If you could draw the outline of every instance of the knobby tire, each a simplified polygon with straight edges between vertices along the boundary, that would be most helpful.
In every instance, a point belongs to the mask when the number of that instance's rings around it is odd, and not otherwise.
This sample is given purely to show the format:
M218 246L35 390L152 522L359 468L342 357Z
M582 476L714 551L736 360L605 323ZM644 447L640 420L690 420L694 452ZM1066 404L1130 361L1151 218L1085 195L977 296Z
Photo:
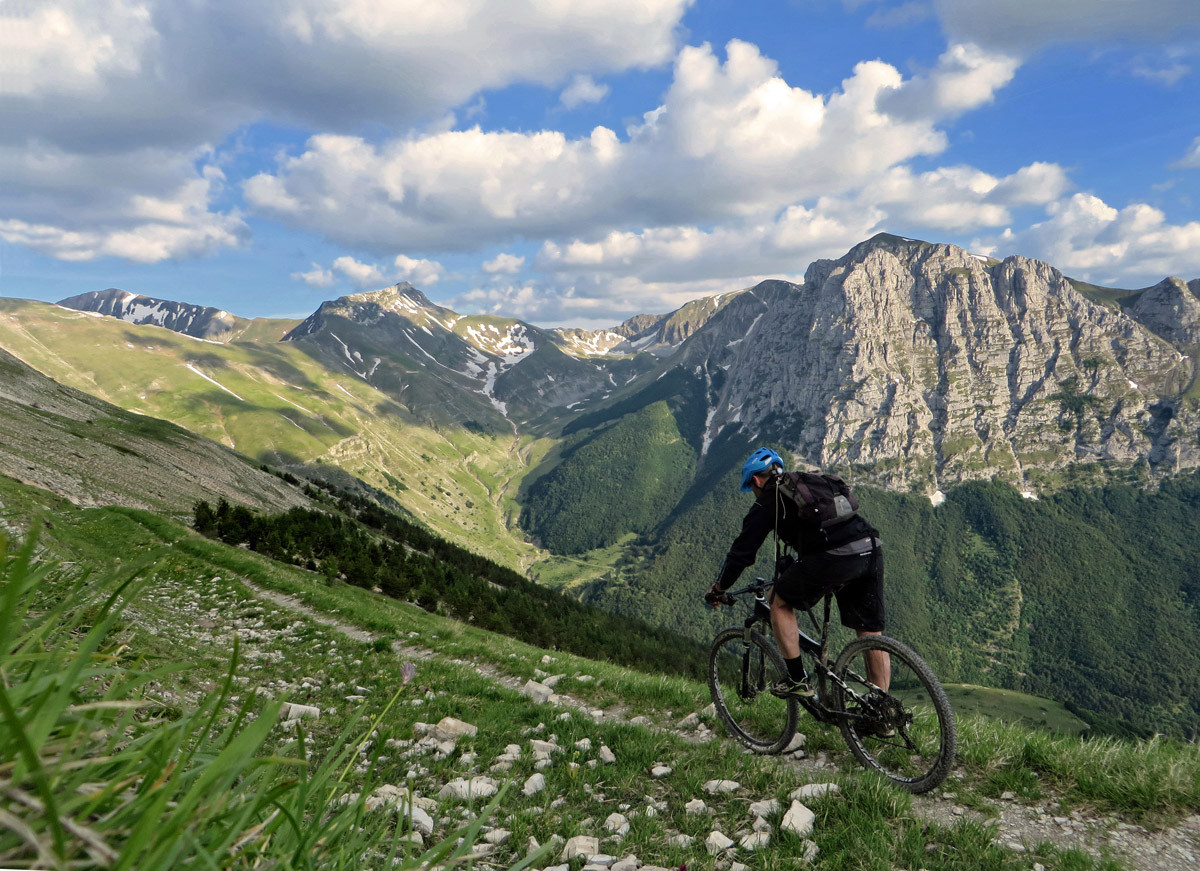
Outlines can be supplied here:
M757 631L751 630L748 650L743 628L729 628L719 633L714 640L709 659L708 683L716 712L733 736L752 750L766 754L779 753L788 745L796 731L800 706L795 699L780 699L769 694L769 685L787 674L785 663L775 647ZM742 674L749 655L748 685L744 685Z
M852 715L839 718L839 727L849 749L862 765L881 774L902 788L916 795L937 788L955 765L957 741L954 714L940 682L923 659L905 644L889 637L872 635L858 638L847 645L833 666L833 672L855 692L868 699L865 703L858 702L833 681L829 681L832 702L837 710ZM867 682L863 653L873 650L885 651L891 658L893 680L887 694L873 693ZM882 725L896 730L895 737L879 737L876 727Z

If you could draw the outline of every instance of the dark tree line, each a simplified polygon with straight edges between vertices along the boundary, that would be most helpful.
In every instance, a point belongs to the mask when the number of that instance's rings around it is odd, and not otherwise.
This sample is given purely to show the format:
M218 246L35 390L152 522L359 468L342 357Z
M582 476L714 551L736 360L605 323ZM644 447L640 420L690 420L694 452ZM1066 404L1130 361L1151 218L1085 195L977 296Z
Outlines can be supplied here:
M384 594L544 648L555 648L652 672L671 672L700 677L707 657L699 644L683 636L583 604L537 584L504 567L449 542L361 497L341 492L334 497L340 515L302 508L275 515L257 515L242 506L232 506L222 499L215 507L202 500L194 508L194 526L199 533L232 545L244 545L275 560L300 566L363 588L380 588Z

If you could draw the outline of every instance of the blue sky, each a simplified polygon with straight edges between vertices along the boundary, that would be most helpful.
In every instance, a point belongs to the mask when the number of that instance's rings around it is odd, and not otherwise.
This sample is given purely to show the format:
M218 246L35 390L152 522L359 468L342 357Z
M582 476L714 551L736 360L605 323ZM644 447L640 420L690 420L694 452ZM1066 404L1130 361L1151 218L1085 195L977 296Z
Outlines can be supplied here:
M1141 287L1168 275L1200 278L1200 3L1184 0L781 0L749 4L715 0L442 0L283 0L253 4L172 0L0 1L0 294L49 300L109 286L224 308L245 315L306 315L324 299L407 280L459 312L499 312L546 325L600 326L776 276L798 281L816 257L836 257L879 230L960 245L981 253L1038 257L1085 281Z

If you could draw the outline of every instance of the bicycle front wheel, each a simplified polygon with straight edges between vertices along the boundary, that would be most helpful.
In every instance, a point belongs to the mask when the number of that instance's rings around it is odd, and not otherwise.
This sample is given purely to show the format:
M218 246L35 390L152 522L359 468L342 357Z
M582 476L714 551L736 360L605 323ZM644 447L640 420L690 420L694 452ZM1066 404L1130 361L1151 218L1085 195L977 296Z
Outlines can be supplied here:
M907 791L918 794L930 791L941 783L956 763L956 728L952 708L938 680L928 665L909 646L888 637L867 635L850 642L838 658L832 670L838 681L830 681L832 701L840 714L839 727L851 753L867 768L877 771ZM891 673L888 691L884 692L867 681L867 658L886 654L890 660Z
M769 686L786 675L786 667L779 652L757 631L751 631L747 642L745 629L729 628L716 635L710 654L708 681L716 712L734 737L754 751L762 753L777 753L783 750L791 740L796 730L799 706L795 699L780 699L770 694Z

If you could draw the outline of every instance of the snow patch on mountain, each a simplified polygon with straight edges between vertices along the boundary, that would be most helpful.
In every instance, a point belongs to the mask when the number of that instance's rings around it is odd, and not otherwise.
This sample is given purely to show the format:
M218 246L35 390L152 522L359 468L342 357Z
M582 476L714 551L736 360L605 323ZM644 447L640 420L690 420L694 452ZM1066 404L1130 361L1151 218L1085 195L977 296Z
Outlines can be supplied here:
M198 375L239 400L245 402L242 397L230 389L196 368L193 364L187 363L186 368Z

